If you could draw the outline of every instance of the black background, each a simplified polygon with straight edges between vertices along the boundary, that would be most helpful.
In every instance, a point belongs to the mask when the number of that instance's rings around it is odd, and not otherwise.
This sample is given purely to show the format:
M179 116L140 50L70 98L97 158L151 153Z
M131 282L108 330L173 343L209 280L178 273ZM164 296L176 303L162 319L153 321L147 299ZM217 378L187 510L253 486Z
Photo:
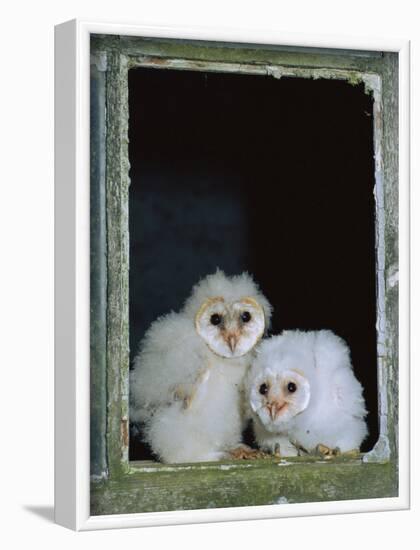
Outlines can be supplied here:
M378 438L377 398L374 181L372 98L364 93L363 86L353 86L343 81L298 79L154 69L131 69L129 75L130 229L130 343L132 360L148 325L160 315L180 308L196 281L219 267L229 275L247 271L252 274L273 306L272 333L278 333L285 329L330 329L345 339L350 346L355 373L365 389L370 435L362 449L369 450ZM130 459L139 459L151 456L133 436L130 442Z

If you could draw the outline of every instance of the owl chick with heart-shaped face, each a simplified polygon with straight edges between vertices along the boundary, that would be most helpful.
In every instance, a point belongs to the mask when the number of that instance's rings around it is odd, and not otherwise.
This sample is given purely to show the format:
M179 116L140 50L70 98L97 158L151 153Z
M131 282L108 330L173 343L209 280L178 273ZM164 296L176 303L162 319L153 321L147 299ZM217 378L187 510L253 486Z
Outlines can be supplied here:
M257 357L246 378L246 392L253 419L255 438L260 448L272 452L279 450L282 456L297 456L299 448L311 453L319 450L326 455L349 452L358 449L367 434L366 413L362 387L354 375L350 359L349 349L343 340L329 330L308 332L288 331L264 341L259 348Z
M168 314L153 323L141 343L130 378L130 417L133 422L142 424L143 437L160 460L167 463L219 460L231 456L231 451L240 445L245 419L243 388L243 379L251 363L255 347L259 342L268 326L271 313L271 306L248 274L229 277L219 270L214 274L206 277L194 287L191 295L180 312Z

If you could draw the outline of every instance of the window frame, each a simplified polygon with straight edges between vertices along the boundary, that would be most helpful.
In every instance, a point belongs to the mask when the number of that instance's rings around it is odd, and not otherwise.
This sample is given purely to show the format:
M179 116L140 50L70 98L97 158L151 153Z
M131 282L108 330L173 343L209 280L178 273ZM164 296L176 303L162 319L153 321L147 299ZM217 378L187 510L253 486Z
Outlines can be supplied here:
M265 518L283 515L275 504L318 502L318 509L333 510L330 503L347 502L352 510L364 500L386 499L378 508L394 505L407 495L399 482L398 401L396 386L398 379L398 180L399 66L401 55L392 51L343 50L277 46L217 41L186 41L163 37L139 28L132 37L133 28L127 28L115 36L110 27L75 22L75 26L84 30L84 50L90 41L90 221L91 292L90 297L90 504L81 513L89 522L75 519L75 523L86 528L111 525L108 515L130 514L135 524L176 523L181 515L174 511L214 507L213 519L218 517L219 509L234 506L245 506L249 517L255 517L256 505ZM183 465L168 465L128 461L128 373L129 369L128 326L128 188L129 184L128 133L128 70L136 66L269 74L276 78L287 76L306 78L338 78L354 83L363 82L368 93L372 93L374 101L375 179L377 274L377 302L379 439L373 450L355 459L336 459L330 462L301 457L279 461L232 462ZM224 518L237 517L238 508L234 508Z

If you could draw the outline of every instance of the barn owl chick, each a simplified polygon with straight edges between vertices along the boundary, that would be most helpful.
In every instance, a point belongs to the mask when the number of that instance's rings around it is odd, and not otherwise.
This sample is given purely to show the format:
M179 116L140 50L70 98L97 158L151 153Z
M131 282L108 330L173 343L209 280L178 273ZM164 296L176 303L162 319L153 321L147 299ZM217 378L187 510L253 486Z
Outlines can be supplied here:
M230 277L218 270L215 274L207 276L194 287L191 295L179 313L172 313L160 318L152 324L141 343L130 378L131 420L143 424L143 436L159 459L168 463L218 460L230 456L229 451L239 445L244 424L244 408L242 386L244 376L251 362L254 348L262 337L270 319L271 307L250 276L246 274Z
M358 449L368 433L365 418L366 413L362 387L354 376L348 348L344 341L328 330L314 332L288 331L264 341L259 348L257 357L248 373L245 384L247 397L253 417L254 432L258 445L263 449L273 452L279 448L281 456L293 456L298 454L298 448L312 453L318 450L329 456L336 449L344 453Z

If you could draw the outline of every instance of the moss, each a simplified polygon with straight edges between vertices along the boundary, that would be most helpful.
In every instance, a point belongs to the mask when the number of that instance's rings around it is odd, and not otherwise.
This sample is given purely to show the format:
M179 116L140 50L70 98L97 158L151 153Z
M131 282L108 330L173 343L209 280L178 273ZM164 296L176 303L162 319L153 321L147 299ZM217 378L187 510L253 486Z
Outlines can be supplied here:
M365 71L376 71L380 69L382 62L382 55L378 52L358 52L350 51L344 52L340 50L258 45L182 40L94 35L92 39L92 51L120 51L129 56L147 55L168 58L237 63L272 64L301 67L354 69Z
M291 503L373 498L384 498L398 495L396 469L394 463L378 464L363 464L359 461L339 462L298 462L276 463L269 461L257 461L229 467L205 465L175 468L176 472L164 467L153 472L147 471L139 471L116 481L96 483L92 486L91 497L91 515L123 513L148 512L241 506L257 506L284 502Z
M127 59L117 53L109 53L107 61L107 122L106 167L107 233L107 393L108 398L107 413L107 439L108 469L112 477L126 468L128 457L128 442L125 436L126 427L125 423L128 416L128 380L129 358L128 319L128 275L129 263L128 203L129 170L128 153L128 92Z

